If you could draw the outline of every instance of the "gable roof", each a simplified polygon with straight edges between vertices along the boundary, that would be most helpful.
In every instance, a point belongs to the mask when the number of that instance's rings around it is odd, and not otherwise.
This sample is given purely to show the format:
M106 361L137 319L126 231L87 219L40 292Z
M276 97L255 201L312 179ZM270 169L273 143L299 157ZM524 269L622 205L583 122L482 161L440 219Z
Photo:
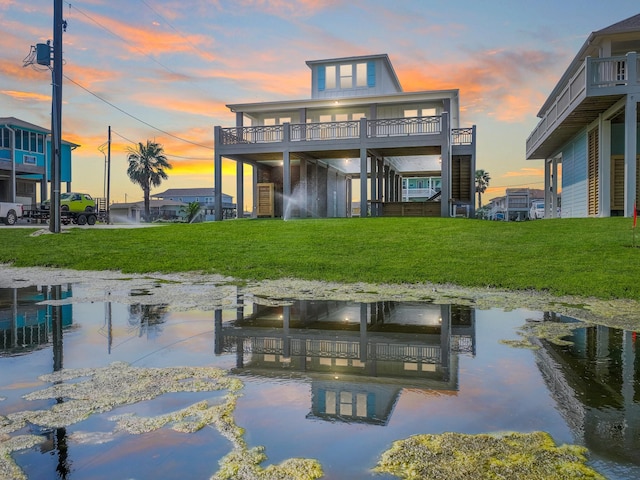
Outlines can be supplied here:
M215 188L172 188L165 191L161 193L156 193L151 196L159 198L192 196L201 197L211 197L215 195Z
M629 33L640 32L640 13L596 31L594 31L590 34L557 83L540 109L537 115L540 119L544 116L550 106L555 100L563 87L569 79L582 63L587 56L593 54L594 50L597 51L598 46L598 42L602 37L614 35L622 35Z
M640 29L640 14L638 14L613 24L600 30L593 32L594 35L610 34L632 32Z

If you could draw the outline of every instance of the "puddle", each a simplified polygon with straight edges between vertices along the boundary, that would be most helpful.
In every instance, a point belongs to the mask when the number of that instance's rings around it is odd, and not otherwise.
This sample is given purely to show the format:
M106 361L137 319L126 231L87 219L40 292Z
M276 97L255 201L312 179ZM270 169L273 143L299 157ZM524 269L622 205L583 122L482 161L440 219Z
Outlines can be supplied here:
M398 477L373 471L385 452L396 442L418 435L437 435L449 432L468 435L547 432L557 445L569 444L587 447L587 465L610 479L640 478L640 356L635 332L585 324L553 312L481 310L467 306L413 302L296 301L284 306L264 306L239 297L233 308L210 311L172 311L170 306L105 302L72 303L74 285L0 289L0 451L9 451L11 462L0 463L0 478L54 478L82 479L123 478L221 478L239 464L255 478L287 478L318 478L319 467L326 479L385 479Z

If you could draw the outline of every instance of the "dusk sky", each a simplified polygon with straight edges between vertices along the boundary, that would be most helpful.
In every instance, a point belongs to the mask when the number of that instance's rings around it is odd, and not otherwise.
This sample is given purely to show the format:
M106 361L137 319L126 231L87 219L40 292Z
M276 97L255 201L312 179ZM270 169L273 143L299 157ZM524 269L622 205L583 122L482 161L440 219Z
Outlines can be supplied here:
M82 145L73 152L73 190L103 197L105 157L98 148L107 141L108 126L112 126L111 201L140 201L143 192L126 177L126 147L150 139L162 144L173 167L167 179L152 194L173 188L213 187L213 126L234 126L235 116L225 104L310 98L311 75L305 60L387 53L405 92L458 88L461 100L461 127L477 125L477 168L489 171L492 183L483 200L503 194L505 187L543 188L542 162L525 160L525 140L538 121L536 113L589 34L640 12L637 0L613 0L606 2L539 0L524 1L356 0L76 0L64 3L64 17L69 26L64 34L63 139ZM32 46L53 38L53 0L0 0L0 25L2 44L0 51L0 117L15 117L49 129L51 106L51 73L44 67L22 66ZM235 163L224 163L223 192L235 196Z

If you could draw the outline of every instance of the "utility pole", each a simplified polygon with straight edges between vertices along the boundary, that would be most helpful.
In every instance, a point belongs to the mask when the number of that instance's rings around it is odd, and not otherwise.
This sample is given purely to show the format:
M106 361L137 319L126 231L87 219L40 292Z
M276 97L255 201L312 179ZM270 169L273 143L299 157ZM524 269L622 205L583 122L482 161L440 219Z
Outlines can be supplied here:
M62 87L63 73L62 50L62 35L65 24L63 17L63 4L62 0L54 0L53 35L53 61L52 78L53 82L52 91L52 107L51 130L52 134L51 151L51 194L50 217L50 224L49 228L52 233L60 233L61 229L60 214L61 163L62 101Z
M108 126L108 145L107 150L108 154L107 155L107 182L106 203L106 216L107 224L110 224L110 178L111 156L111 128L112 127Z

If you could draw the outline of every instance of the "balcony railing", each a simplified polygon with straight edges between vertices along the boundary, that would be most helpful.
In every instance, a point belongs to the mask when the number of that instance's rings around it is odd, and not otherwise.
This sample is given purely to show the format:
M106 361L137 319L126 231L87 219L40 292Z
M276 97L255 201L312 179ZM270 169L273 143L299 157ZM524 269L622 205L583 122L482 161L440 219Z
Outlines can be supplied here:
M527 153L533 149L547 133L554 130L558 121L582 100L587 97L603 96L607 95L624 94L632 90L636 91L640 84L638 73L640 69L640 59L637 54L632 52L624 56L597 58L587 57L574 74L567 82L555 100L549 107L538 124L528 138L526 144Z
M442 133L442 116L437 116L365 120L365 130L367 138L397 137L423 135L438 135ZM289 124L289 140L293 142L308 141L330 141L350 139L358 139L361 135L361 120L349 121L296 124ZM220 128L220 141L222 145L253 144L276 143L285 141L285 125L272 125L270 126L233 127ZM451 140L453 145L474 145L475 127L452 129Z

